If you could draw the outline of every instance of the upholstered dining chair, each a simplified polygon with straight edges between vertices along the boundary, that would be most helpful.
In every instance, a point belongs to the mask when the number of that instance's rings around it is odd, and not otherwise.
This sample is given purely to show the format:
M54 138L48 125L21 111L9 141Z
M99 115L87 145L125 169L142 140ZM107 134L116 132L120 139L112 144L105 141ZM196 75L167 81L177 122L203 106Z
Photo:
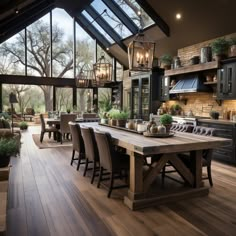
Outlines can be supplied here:
M105 170L109 172L110 172L110 183L108 192L107 197L110 198L112 190L121 188L128 187L128 185L122 185L114 186L114 183L115 175L119 175L120 179L122 170L125 170L126 174L129 170L129 155L115 151L115 148L112 142L112 138L110 134L111 133L104 132L106 133L95 131L95 138L97 143L100 160L100 165L99 178L97 186L99 189L101 181L106 180L102 178L104 171Z
M60 121L60 128L59 130L61 143L62 145L63 139L63 137L64 139L66 134L70 134L70 128L68 123L71 121L75 121L76 117L76 115L74 114L61 114Z
M41 144L43 141L44 135L47 131L49 134L49 138L51 137L51 133L54 132L58 132L58 129L56 127L52 126L50 126L46 127L46 126L43 114L40 114L41 129L40 140Z
M210 186L213 186L213 182L211 172L211 164L213 152L212 149L207 149L202 151L202 167L206 167L207 169L207 175L206 177L202 177L203 180L208 178ZM192 128L192 133L199 135L208 136L214 136L216 132L216 129L214 128L205 127L201 126L194 126L193 130ZM179 155L179 156L188 167L190 166L190 153L182 153L177 155ZM166 171L166 166L170 166L171 165L167 165L163 167L162 174L162 185L164 182L164 178L166 173L168 173L175 172L175 170L170 170ZM184 127L183 129L179 128L180 132L186 132L186 130Z
M93 128L89 127L85 127L81 126L81 131L84 142L85 150L86 163L84 171L84 176L85 176L88 169L88 164L90 163L94 164L93 165L92 171L93 170L91 181L91 184L93 184L95 176L97 171L99 171L100 162L99 160L99 156L97 144L96 142Z
M84 164L86 162L82 162L82 159L85 159L85 153L84 142L81 133L80 125L77 123L73 122L69 122L70 134L71 132L72 140L72 152L71 165L73 165L74 160L78 160L77 169L78 170L79 170L80 164ZM75 152L79 153L77 158L75 158Z

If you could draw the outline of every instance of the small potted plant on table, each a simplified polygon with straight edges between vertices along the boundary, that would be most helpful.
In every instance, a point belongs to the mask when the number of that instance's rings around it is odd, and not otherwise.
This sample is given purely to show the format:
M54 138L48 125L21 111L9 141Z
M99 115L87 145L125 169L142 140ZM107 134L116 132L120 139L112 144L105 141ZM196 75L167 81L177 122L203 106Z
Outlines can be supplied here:
M166 127L166 133L169 133L170 131L170 130L173 120L172 116L168 114L165 114L161 116L160 119L160 123Z
M27 122L26 122L23 121L19 123L20 130L27 130L28 126Z
M210 113L210 117L213 119L219 119L219 112L217 111L212 110Z

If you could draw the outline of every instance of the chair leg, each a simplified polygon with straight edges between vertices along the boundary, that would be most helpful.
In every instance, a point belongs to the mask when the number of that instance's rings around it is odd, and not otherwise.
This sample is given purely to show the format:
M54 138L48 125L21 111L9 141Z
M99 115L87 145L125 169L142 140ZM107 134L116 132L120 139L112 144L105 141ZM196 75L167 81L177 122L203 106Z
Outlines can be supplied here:
M211 166L207 166L207 172L209 181L211 188L213 185L213 183L211 173Z
M97 185L97 189L98 188L100 187L100 183L102 179L103 171L103 167L100 167L99 177Z
M80 152L78 158L77 171L78 171L81 163L82 155Z
M73 163L75 154L75 150L72 151L71 166Z
M41 144L42 143L44 136L44 132L41 132L40 139Z
M49 132L48 134L49 140L51 137L51 132Z
M96 172L96 161L94 161L93 164L93 171L91 180L91 184L93 184Z
M110 178L111 176L110 180L110 184L109 189L107 196L109 198L110 198L112 190L113 190L114 176L114 175L112 172Z
M87 168L88 170L88 158L86 158L85 168L84 171L83 176L86 176Z
M63 142L63 136L62 132L60 136L61 140L61 145Z
M162 187L164 187L164 182L165 176L166 164L162 169Z

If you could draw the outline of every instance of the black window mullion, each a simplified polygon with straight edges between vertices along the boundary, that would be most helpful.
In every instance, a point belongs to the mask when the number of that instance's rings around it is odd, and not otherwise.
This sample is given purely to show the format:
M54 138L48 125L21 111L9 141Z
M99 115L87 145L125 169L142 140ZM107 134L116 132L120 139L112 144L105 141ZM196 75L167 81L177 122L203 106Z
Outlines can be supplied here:
M86 9L86 10L95 21L103 28L105 32L107 32L112 39L126 52L127 52L127 48L126 46L122 41L122 39L120 35L116 33L116 32L101 16L92 6L88 6Z
M102 0L106 5L120 20L133 34L137 34L139 29L138 28L136 25L130 18L122 9L117 3L112 0Z

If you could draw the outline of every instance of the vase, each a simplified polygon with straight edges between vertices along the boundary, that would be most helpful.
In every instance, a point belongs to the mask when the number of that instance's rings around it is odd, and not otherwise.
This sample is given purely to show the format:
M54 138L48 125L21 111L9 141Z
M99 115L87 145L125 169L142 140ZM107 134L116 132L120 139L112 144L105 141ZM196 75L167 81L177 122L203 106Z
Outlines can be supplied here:
M166 127L166 132L167 134L170 133L170 129L172 125L173 124L167 124L163 125Z
M9 165L10 161L10 156L0 156L0 168L7 167Z
M116 126L121 127L125 127L126 123L127 120L125 119L117 119L116 122Z

